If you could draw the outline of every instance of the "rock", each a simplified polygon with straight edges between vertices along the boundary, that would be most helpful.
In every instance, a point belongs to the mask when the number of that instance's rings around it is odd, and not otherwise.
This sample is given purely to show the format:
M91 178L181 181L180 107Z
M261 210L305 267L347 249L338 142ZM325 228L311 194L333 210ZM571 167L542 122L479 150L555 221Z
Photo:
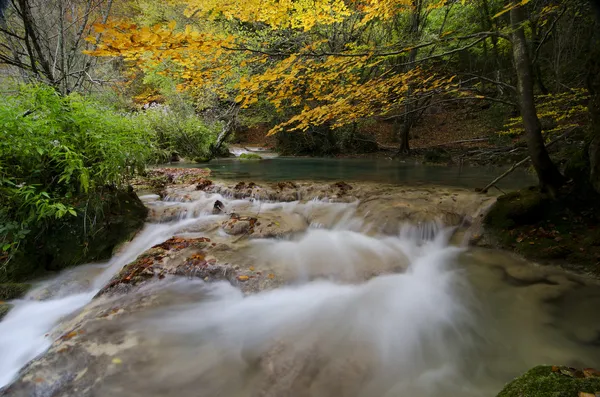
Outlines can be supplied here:
M227 234L232 235L250 234L252 231L253 225L256 221L256 218L251 218L251 220L235 219L231 219L223 223L223 229Z
M204 190L213 185L213 181L210 181L212 180L202 178L199 181L196 185L196 190Z
M219 200L216 200L214 204L212 214L220 214L226 211L223 203Z
M0 320L2 320L7 313L12 309L12 305L7 303L0 303Z
M31 284L17 283L5 283L0 285L0 301L3 301L15 299L22 297L31 287Z
M110 258L115 248L132 237L144 224L148 211L142 202L132 190L105 188L91 193L86 197L79 198L75 206L78 215L61 218L40 230L32 230L30 235L38 237L24 243L20 253L13 258L6 270L0 274L0 281L18 281L30 279L48 271L55 271L81 264ZM95 219L95 226L92 228L89 218ZM95 215L91 212L91 208L97 208Z
M582 393L590 393L593 395L600 390L600 378L594 376L586 377L584 372L566 367L548 366L537 366L527 372L506 385L496 397L580 397ZM581 377L577 376L581 372Z
M223 229L227 234L232 235L250 234L254 231L254 227L257 223L257 218L249 216L241 216L236 213L232 213L229 220L225 221L222 225Z

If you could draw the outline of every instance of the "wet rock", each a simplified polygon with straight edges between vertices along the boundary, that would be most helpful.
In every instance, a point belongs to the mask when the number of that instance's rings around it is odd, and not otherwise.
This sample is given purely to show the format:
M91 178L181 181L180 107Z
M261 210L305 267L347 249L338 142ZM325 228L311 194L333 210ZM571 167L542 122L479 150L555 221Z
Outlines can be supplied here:
M275 185L278 189L282 190L287 189L297 189L297 185L294 182L290 181L282 181L284 182L279 182Z
M567 367L549 366L539 366L530 370L523 375L517 378L504 387L504 388L496 397L553 397L557 396L566 397L583 397L588 393L594 396L596 392L600 391L600 377L596 376L594 371L588 371L587 375L585 371Z
M196 185L196 190L205 190L209 187L213 185L213 181L210 181L212 180L202 178Z
M19 298L25 295L26 292L31 288L31 284L19 283L0 283L0 301L10 300Z
M225 207L223 203L219 200L216 200L213 206L212 214L220 214L225 212Z
M145 223L148 210L132 190L125 189L103 188L89 193L87 197L80 197L74 205L78 216L66 216L50 223L44 228L31 230L29 235L37 237L23 242L20 251L0 274L0 281L19 281L26 280L49 271L57 271L84 263L109 259L119 245L132 238ZM94 213L91 208L96 208Z
M211 240L205 237L195 238L174 237L166 241L153 247L142 254L134 261L128 264L103 287L96 297L100 296L108 292L116 292L120 293L127 292L131 289L130 287L139 285L155 278L162 279L171 274L179 274L178 269L182 263L187 264L190 261L183 261L182 258L193 252L197 255L201 255L204 259L205 254L202 250L210 246Z
M0 303L0 319L1 321L12 308L12 305L7 303Z
M335 183L331 185L331 188L335 189L339 189L338 190L337 194L341 196L346 194L354 188L350 185L342 181Z
M235 235L250 234L254 231L254 227L257 222L257 218L251 217L241 217L237 214L233 213L229 220L225 221L222 226L225 232L230 235Z

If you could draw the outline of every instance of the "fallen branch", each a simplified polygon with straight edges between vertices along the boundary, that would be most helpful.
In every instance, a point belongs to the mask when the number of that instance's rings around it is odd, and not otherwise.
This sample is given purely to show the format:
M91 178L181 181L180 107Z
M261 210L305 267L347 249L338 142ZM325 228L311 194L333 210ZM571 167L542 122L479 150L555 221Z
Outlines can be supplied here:
M520 161L514 164L505 172L494 180L484 188L480 191L483 193L487 193L490 188L495 186L498 182L511 173L517 168L523 164L530 160L530 156L527 156L527 157Z
M484 188L480 190L478 189L476 190L486 194L490 188L495 186L498 182L514 171L517 168L531 159L528 155L527 157L518 162L514 164L505 172L494 180ZM560 140L564 138L576 128L571 128L560 136L556 138L547 144L546 147L547 148L551 146Z

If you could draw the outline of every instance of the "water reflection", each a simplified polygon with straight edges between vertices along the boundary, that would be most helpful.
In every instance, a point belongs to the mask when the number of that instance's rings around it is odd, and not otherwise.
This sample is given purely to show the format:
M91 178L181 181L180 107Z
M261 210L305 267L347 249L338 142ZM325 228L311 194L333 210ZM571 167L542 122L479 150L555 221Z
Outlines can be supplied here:
M305 180L327 180L368 181L385 183L414 185L431 184L472 188L483 187L506 170L495 167L485 167L429 165L417 165L413 163L405 163L383 159L346 159L324 158L289 158L281 157L259 161L241 161L237 159L217 159L205 164L173 163L169 167L205 167L211 169L215 178L222 179L241 179L259 181ZM534 175L522 169L515 171L500 182L498 186L503 189L516 189L532 185L536 182Z

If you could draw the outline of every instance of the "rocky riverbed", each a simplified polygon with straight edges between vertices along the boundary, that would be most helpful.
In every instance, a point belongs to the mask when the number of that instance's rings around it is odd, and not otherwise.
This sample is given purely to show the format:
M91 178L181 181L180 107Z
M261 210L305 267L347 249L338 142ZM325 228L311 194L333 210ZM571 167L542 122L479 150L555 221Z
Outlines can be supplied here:
M16 380L0 393L4 396L212 396L216 395L273 396L361 396L386 395L390 390L413 395L493 395L502 383L517 373L503 373L495 380L486 372L464 378L470 367L468 358L478 358L479 335L486 335L487 329L476 326L477 300L471 295L467 277L460 277L453 264L459 256L469 255L477 266L468 272L490 272L484 277L511 281L529 295L531 309L551 299L557 299L577 285L586 290L595 286L554 269L539 269L510 258L488 261L485 251L466 253L458 247L479 236L484 212L496 199L467 190L432 186L408 188L382 184L287 182L271 183L235 182L223 183L207 179L207 174L173 178L154 192L140 196L149 211L147 226L107 264L83 266L36 287L27 297L46 304L79 297L55 317L55 321L30 330L35 340L44 339L34 351L23 349L7 371L47 350L20 370ZM0 325L0 329L27 319L28 302L24 300ZM517 371L539 358L515 356ZM567 358L569 347L563 346L555 357ZM497 281L489 282L488 292L500 287ZM12 343L28 342L15 333ZM9 340L0 340L0 347L8 346ZM473 384L459 386L469 377ZM499 327L513 327L512 320ZM506 307L514 311L515 301Z

